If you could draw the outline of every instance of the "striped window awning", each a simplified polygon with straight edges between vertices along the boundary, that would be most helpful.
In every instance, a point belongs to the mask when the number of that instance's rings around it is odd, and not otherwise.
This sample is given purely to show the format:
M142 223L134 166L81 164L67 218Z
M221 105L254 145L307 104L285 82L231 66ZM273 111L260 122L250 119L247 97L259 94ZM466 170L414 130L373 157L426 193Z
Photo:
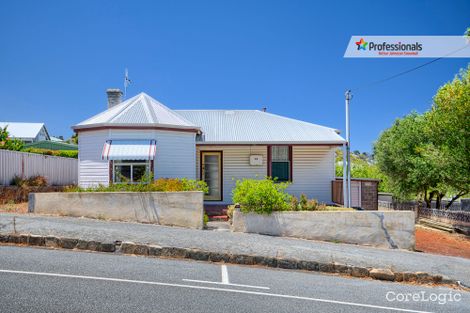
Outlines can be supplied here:
M102 159L105 160L154 160L156 152L156 140L107 140L104 145L102 153Z

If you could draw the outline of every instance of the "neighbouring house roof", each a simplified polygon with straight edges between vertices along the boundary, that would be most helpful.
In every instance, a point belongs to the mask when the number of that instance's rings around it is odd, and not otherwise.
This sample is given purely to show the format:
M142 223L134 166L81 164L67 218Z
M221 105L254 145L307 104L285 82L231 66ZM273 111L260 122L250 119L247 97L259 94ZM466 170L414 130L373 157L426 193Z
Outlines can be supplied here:
M91 128L112 126L137 127L141 127L145 126L152 127L164 127L182 129L198 129L200 128L177 113L151 97L145 93L141 93L112 107L107 110L92 117L74 126L73 129L76 130Z
M23 139L35 139L43 128L45 128L46 138L49 138L44 123L34 123L12 122L0 122L0 127L3 128L6 126L10 136L14 138Z
M32 143L27 144L23 147L28 148L36 148L40 149L57 150L78 150L78 145L72 144L67 143L62 141L63 142L48 140L42 140L44 141L40 141Z
M52 141L59 142L63 142L66 141L58 137L52 136L50 136L50 140Z
M339 135L337 130L332 128L322 126L269 113L256 110L174 110L179 114L196 125L200 126L203 134L202 139L198 144L242 144L265 143L279 144L286 143L323 144L342 144L346 141Z

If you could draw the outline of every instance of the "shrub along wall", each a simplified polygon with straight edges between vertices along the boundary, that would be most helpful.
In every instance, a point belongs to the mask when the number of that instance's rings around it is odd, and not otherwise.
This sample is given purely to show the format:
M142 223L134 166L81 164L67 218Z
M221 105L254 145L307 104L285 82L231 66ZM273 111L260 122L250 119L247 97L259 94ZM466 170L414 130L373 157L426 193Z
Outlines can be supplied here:
M58 192L63 191L67 187L61 186L0 186L0 204L4 204L12 202L16 203L28 201L28 197L29 193L36 192L46 193L51 192Z

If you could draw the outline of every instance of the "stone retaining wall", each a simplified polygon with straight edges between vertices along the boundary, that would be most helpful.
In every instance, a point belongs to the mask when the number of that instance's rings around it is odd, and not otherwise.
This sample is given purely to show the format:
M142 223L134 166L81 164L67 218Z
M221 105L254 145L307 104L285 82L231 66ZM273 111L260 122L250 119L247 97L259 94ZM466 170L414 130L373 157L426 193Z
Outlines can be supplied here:
M252 213L241 213L239 209L234 212L232 230L238 232L256 233L268 235L289 237L365 245L388 248L414 249L415 243L415 216L413 211L396 211L382 212L360 211L351 212L329 211L279 212L275 212L269 215L264 215Z
M203 192L197 191L189 192L84 192L30 193L29 198L29 212L43 214L48 214L79 217L84 217L122 221L130 221L172 226L176 226L203 229Z
M37 246L42 246L48 248L55 248L85 250L101 252L118 253L153 257L176 258L182 258L200 261L219 262L247 265L254 265L294 270L313 271L338 274L361 278L370 278L380 280L426 284L443 284L467 288L458 281L450 279L439 274L431 274L424 272L399 272L388 269L363 267L337 263L333 261L326 263L278 257L267 257L254 255L232 254L225 252L215 252L189 248L167 247L156 245L142 244L130 242L104 242L84 240L77 238L68 238L27 234L0 234L0 244L11 244Z

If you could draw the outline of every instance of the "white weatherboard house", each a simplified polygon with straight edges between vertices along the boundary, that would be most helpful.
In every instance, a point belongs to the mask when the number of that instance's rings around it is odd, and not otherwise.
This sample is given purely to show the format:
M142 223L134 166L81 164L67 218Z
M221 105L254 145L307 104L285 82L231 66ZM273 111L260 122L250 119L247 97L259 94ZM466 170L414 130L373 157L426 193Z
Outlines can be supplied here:
M145 172L153 172L155 178L162 177L200 179L206 181L209 187L209 193L205 196L206 204L227 204L233 202L231 193L237 179L248 178L262 179L268 176L292 183L286 191L298 196L302 193L323 202L331 202L331 190L332 182L335 178L335 149L346 141L334 129L257 110L172 110L143 92L121 103L121 91L114 89L108 91L108 109L74 126L74 130L79 135L79 185L86 187L120 181L124 177L130 181L138 181Z

